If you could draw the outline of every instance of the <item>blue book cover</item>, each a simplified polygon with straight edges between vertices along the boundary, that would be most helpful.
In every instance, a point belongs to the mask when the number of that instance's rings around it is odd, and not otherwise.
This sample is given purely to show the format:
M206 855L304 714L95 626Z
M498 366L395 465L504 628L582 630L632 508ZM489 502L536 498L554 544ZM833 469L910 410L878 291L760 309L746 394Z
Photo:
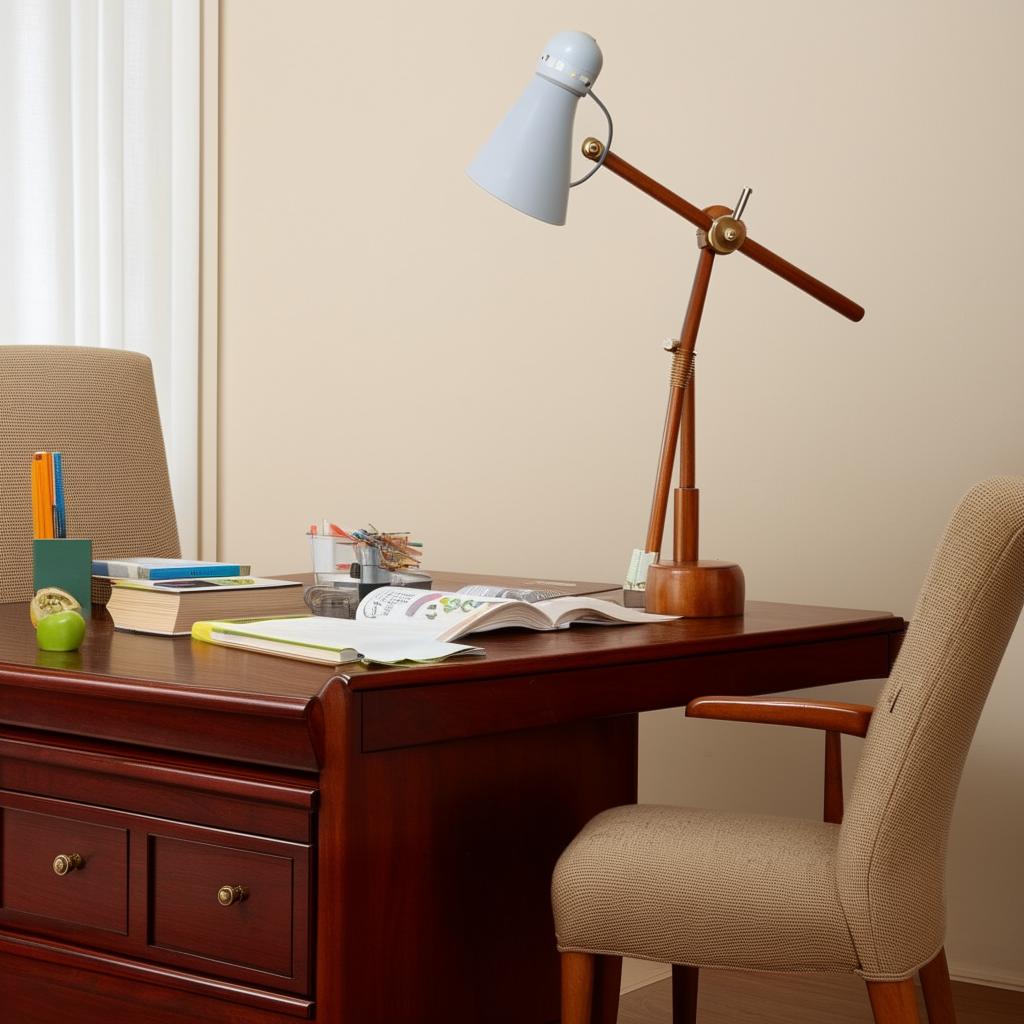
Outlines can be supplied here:
M168 580L190 578L247 576L251 573L251 567L247 565L162 558L131 558L112 560L93 560L92 573L97 576L130 579Z

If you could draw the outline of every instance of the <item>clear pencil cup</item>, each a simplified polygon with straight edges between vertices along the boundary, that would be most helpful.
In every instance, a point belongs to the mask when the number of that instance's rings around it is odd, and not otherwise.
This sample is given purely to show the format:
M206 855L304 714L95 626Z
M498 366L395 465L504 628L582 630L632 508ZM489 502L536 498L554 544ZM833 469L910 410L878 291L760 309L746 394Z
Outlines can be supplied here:
M316 584L323 586L350 584L359 578L359 567L353 573L352 568L353 564L358 565L356 546L351 539L331 535L307 534L310 541L314 575Z

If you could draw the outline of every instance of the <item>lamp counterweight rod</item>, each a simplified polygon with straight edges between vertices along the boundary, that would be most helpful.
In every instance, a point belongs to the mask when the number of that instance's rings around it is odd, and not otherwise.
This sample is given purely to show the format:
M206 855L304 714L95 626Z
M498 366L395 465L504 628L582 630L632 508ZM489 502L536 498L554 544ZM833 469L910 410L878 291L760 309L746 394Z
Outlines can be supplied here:
M752 239L748 237L738 251L760 265L773 272L853 322L858 322L863 318L865 310L861 306Z

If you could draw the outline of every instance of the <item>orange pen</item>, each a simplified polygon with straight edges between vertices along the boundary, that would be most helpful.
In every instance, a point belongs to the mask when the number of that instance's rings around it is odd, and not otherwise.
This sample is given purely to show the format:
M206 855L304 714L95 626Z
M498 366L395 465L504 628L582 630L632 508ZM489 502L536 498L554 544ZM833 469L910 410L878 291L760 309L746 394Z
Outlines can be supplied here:
M46 535L44 529L43 508L45 493L43 483L43 474L45 470L44 452L36 452L33 457L31 469L33 523L33 536L37 539L44 539Z

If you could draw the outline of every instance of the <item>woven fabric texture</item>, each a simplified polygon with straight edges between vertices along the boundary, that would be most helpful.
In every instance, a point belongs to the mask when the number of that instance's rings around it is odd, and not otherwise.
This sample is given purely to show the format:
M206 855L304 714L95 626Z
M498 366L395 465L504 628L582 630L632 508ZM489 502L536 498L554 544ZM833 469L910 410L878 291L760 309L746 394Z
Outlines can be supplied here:
M180 547L150 361L145 355L119 350L78 347L20 345L0 347L0 541L0 603L28 600L32 594L32 524L30 462L35 450L59 450L63 456L69 537L92 539L94 557L180 556Z
M855 970L871 981L904 979L932 958L943 944L945 851L953 805L964 761L989 689L1024 603L1024 477L997 477L972 488L957 507L935 554L898 659L876 706L843 826L643 805L611 809L592 820L566 850L554 871L552 897L559 949L635 956L664 962L771 970Z
M558 861L553 877L552 896L559 950L623 955L697 966L782 970L853 971L857 958L838 897L835 873L835 853L839 827L818 822L660 806L636 805L607 810L588 823Z
M866 740L841 833L837 864L840 895L857 948L862 974L870 980L903 979L935 953L944 941L944 881L946 845L952 811L964 761L983 706L1024 601L1024 477L998 477L978 485L966 495L954 513L936 553L891 676L880 697Z

